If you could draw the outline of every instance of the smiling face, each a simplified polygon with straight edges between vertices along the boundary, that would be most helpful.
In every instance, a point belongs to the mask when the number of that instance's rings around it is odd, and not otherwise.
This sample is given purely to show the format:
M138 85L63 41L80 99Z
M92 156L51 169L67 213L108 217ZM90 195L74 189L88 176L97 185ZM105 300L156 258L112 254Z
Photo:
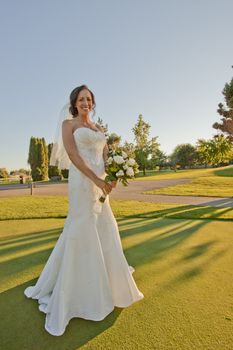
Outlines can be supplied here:
M78 95L75 105L78 110L78 115L80 116L84 116L88 115L91 111L93 106L93 103L91 93L86 89L82 89Z

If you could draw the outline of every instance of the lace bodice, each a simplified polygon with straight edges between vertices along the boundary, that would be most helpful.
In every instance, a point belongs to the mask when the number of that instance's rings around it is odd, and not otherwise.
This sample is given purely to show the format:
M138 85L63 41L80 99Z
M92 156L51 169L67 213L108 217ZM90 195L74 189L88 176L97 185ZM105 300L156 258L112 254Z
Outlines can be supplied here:
M103 163L103 149L106 143L106 139L104 134L100 131L95 131L91 129L84 127L80 127L74 131L74 136L77 147L78 150L81 156L91 165L97 166L101 165L102 167Z

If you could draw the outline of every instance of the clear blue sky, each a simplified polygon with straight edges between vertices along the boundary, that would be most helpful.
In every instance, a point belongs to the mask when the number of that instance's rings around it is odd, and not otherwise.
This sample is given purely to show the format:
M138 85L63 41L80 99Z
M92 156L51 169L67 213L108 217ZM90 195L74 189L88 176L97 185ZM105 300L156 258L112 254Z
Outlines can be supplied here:
M28 167L27 160L30 136L45 137L47 143L52 143L59 111L68 99L69 94L73 88L85 83L95 93L97 105L95 120L99 115L109 126L109 131L118 133L124 140L133 141L132 129L140 113L151 126L150 137L157 135L161 150L169 154L177 144L189 142L195 144L198 138L209 138L216 133L212 126L213 122L218 121L217 106L223 99L221 92L225 83L230 81L233 74L233 41L233 0L78 0L9 0L1 3L0 24L1 47L0 70L0 137L1 141L0 154L0 167L5 167L9 170Z

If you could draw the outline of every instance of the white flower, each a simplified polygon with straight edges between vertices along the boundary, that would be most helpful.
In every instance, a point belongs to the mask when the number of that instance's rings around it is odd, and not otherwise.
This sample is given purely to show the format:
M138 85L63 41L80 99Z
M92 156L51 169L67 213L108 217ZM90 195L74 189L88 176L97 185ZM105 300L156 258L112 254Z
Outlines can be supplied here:
M129 158L129 161L128 159L127 163L129 166L133 166L135 164L135 160L133 158Z
M123 169L126 170L128 169L128 165L126 163L124 166L123 164Z
M123 150L122 152L122 156L125 160L128 156Z
M132 167L128 167L127 171L126 169L126 174L131 177L134 176L134 172Z
M123 176L124 174L123 170L119 170L116 174L117 177Z
M112 164L113 160L112 156L111 158L110 156L107 160L107 162L109 165Z
M114 161L118 164L121 164L125 162L122 156L117 155L113 157Z

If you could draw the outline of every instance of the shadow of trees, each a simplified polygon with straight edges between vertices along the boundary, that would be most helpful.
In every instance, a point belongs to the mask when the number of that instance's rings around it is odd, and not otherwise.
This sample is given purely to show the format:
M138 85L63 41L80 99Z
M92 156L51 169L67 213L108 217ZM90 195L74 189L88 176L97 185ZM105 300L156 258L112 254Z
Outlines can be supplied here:
M54 349L61 350L65 349L74 350L80 347L112 326L120 315L123 309L117 308L103 320L98 322L86 320L79 318L72 319L61 337L53 337L44 330L45 315L38 311L38 303L33 300L27 300L23 293L28 284L33 286L35 279L7 290L1 294L0 304L2 315L0 328L2 333L3 345L4 350L19 348L26 350ZM118 223L122 239L146 233L144 238L128 248L124 249L124 253L130 265L137 267L165 259L175 250L211 221L210 219L200 219L200 213L209 213L216 220L222 213L217 212L217 208L198 208L188 205L180 207L153 211L119 218ZM55 244L62 229L58 228L19 235L15 238L5 239L0 245L2 256L13 255L9 259L1 263L1 280L3 281L24 273L38 265L45 263L52 249L47 247L48 243ZM191 263L206 255L206 259L195 265L189 265L184 271L165 282L157 290L158 294L171 286L178 286L185 281L191 280L200 274L212 262L223 255L225 251L218 251L210 256L209 252L219 242L212 239L188 248L174 265ZM24 256L17 256L17 253L26 251ZM229 208L223 208L226 212ZM35 247L35 251L30 251Z

